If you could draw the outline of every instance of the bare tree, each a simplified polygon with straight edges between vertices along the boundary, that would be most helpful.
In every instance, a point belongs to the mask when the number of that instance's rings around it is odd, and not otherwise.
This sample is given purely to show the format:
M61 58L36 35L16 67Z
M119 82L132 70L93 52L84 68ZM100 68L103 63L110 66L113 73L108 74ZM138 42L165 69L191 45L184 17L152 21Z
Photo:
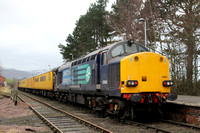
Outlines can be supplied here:
M181 43L186 47L186 51L185 52L186 56L185 61L186 59L186 82L185 87L187 91L191 94L195 94L196 86L194 83L197 81L197 75L198 71L196 62L198 59L197 53L198 49L197 50L199 43L199 34L200 26L199 27L200 20L200 4L198 0L184 0L182 1L170 1L172 2L167 5L166 3L165 6L167 7L168 13L168 18L169 18L166 22L168 23L171 33L174 37L178 38Z
M148 33L147 31L148 35L148 47L150 47L155 53L156 49L156 42L160 40L161 34L160 36L161 31L159 31L163 29L162 22L161 24L162 20L161 18L164 17L160 15L159 0L146 0L145 4L144 2L144 7L141 11L141 17L145 18L146 22L147 20Z
M108 21L107 21L111 28L115 30L119 35L123 36L124 39L134 39L138 41L142 40L141 32L143 28L144 27L140 25L138 21L141 18L140 13L140 12L142 8L142 4L143 4L141 0L133 0L135 1L129 0L117 0L115 4L114 6L113 4L113 10L108 16L107 14Z

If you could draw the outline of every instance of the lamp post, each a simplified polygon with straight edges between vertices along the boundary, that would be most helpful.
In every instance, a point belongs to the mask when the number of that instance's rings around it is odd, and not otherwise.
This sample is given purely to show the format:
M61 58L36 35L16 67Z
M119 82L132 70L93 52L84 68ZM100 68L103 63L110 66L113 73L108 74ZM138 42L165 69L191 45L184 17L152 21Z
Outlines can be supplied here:
M146 20L144 18L140 18L139 21L144 21L144 26L145 38L145 47L147 47L147 42L146 38L147 40L146 35Z
M70 54L72 57L72 61L73 59L73 54L71 53Z

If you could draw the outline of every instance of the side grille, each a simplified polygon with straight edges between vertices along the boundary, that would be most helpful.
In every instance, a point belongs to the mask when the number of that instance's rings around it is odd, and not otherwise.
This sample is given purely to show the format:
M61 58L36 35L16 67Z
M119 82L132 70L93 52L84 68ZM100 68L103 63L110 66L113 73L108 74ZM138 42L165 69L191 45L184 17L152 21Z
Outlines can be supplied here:
M109 84L109 89L113 89L117 88L118 81L119 83L120 81L120 64L119 63L117 64L113 64L109 65L109 82L108 80Z

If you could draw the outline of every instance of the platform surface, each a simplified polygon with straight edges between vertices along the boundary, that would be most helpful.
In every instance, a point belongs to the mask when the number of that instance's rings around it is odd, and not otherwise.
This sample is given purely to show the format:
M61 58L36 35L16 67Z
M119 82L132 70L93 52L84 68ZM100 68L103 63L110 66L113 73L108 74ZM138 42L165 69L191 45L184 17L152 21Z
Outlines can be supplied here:
M192 106L200 107L200 96L196 96L182 95L178 95L178 96L177 100L173 101L168 101L166 102L172 103L179 104L183 105Z

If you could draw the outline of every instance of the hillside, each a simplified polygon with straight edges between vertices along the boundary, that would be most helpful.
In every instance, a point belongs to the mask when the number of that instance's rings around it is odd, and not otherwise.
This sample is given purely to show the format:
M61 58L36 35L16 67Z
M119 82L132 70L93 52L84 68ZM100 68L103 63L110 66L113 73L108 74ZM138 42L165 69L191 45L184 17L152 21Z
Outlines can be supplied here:
M2 72L2 76L3 76L7 79L21 79L26 78L31 76L33 75L29 72L23 71L12 69L3 69Z

